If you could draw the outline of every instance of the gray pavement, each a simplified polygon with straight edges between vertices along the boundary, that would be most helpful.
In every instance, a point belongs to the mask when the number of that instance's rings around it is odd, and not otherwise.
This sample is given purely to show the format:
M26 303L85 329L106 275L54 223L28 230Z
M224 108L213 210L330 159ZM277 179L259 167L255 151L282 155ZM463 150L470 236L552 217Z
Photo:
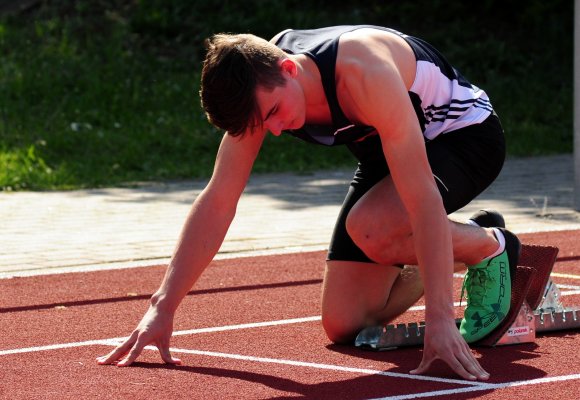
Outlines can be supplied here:
M57 192L0 192L0 278L59 272L167 264L175 245L181 228L192 202L206 184L204 180L186 182L150 184L134 188L118 188ZM253 175L240 202L236 218L219 253L218 258L234 256L325 249L330 237L335 218L352 175L352 170L318 172L306 175L284 174ZM580 213L573 211L574 160L571 154L537 158L509 159L497 181L470 205L451 216L457 220L465 220L479 208L496 208L504 214L509 228L517 233L548 230L580 229Z

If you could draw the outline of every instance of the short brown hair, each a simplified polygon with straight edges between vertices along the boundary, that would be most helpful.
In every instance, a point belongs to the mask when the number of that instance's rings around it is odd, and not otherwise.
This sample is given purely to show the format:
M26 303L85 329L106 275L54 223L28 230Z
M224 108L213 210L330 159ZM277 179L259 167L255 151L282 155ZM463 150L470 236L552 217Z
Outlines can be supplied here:
M207 53L203 64L200 93L202 106L209 121L217 127L225 130L233 136L238 136L249 130L251 131L262 124L260 113L256 98L256 89L258 85L272 91L277 86L282 86L285 81L277 61L285 57L283 51L267 41L251 34L217 34L206 40Z

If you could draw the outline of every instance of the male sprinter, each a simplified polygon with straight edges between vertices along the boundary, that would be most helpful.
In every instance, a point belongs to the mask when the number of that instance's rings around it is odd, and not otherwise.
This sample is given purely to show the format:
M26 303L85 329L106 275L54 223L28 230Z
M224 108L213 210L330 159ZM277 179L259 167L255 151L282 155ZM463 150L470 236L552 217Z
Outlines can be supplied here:
M446 216L466 205L487 187L500 173L505 155L503 131L486 93L466 80L437 50L422 40L379 26L341 26L310 30L284 30L268 42L250 34L212 36L208 41L208 52L203 66L201 100L209 121L226 132L219 149L212 178L193 205L162 284L152 298L150 307L128 340L107 355L97 358L100 364L130 365L146 345L154 343L166 363L180 363L168 352L174 314L180 302L220 248L267 131L278 137L282 132L312 143L330 146L346 145L359 162L337 222L329 249L322 294L322 323L330 341L348 344L363 327L386 322L407 310L424 292L426 305L426 332L422 362L411 374L425 373L434 359L443 359L461 378L485 380L489 377L465 343L478 341L496 328L508 310L520 243L514 235L477 216L473 224L452 223ZM466 276L467 308L459 331L455 325L452 292L454 261L469 265ZM407 273L400 265L418 265L420 276Z

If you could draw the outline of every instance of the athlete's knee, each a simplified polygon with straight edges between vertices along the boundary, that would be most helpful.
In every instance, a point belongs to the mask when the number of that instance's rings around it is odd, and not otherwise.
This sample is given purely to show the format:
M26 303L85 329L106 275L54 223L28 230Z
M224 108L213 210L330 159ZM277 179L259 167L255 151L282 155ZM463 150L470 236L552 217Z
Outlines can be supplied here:
M339 313L322 312L322 324L328 339L337 344L352 344L354 341L358 333L362 328L362 323L348 319L348 316L344 315L339 315Z

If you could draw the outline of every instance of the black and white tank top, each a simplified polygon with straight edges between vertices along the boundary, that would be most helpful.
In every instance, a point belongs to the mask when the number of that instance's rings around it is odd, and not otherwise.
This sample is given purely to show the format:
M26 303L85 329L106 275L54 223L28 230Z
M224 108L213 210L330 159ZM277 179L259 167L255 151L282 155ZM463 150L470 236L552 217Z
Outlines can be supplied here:
M425 139L430 141L441 134L484 121L493 111L492 106L485 92L469 82L431 45L422 40L388 28L367 25L339 26L308 30L285 30L274 44L289 54L305 54L315 62L320 72L322 82L333 120L332 126L321 126L307 125L300 129L286 132L306 141L330 146L344 144L358 143L378 134L372 127L354 125L346 118L339 105L336 93L335 72L339 39L342 34L363 28L377 29L397 34L409 44L415 55L417 62L415 79L410 89L409 94Z

